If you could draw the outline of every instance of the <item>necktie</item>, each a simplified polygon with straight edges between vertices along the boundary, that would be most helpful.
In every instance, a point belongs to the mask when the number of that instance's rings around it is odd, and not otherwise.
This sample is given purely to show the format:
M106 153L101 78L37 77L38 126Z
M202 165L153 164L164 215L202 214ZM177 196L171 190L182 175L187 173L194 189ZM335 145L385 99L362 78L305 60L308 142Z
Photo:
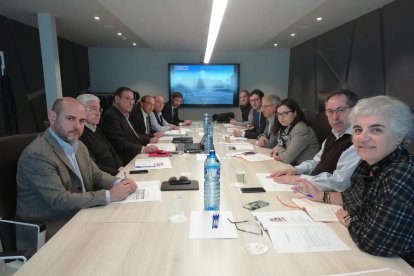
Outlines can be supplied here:
M177 115L177 108L173 108L172 115L172 119L175 120Z
M150 134L150 119L148 114L146 117L146 134Z

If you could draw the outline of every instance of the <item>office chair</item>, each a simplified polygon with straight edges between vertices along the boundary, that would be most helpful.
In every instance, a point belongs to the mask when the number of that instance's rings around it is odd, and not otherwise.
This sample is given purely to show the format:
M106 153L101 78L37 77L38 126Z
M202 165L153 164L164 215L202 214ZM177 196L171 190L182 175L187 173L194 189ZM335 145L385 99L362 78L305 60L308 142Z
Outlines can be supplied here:
M22 220L18 220L15 218L16 210L16 199L17 195L16 188L16 174L18 158L21 154L27 145L31 143L38 134L34 133L35 134L21 134L10 136L0 138L0 151L2 155L0 158L0 238L3 250L0 254L0 260L4 260L6 262L11 262L17 259L24 262L35 252L25 251L16 251L16 233L15 229L16 225L21 225L24 227L30 227L37 231L37 250L45 243L45 223Z

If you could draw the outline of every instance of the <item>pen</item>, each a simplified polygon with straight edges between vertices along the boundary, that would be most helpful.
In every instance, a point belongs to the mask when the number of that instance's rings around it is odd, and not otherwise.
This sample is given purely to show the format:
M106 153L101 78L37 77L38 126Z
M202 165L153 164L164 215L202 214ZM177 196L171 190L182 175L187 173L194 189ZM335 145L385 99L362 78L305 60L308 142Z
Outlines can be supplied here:
M297 190L295 190L295 191L300 193L310 198L314 198L312 194L307 193L299 189Z

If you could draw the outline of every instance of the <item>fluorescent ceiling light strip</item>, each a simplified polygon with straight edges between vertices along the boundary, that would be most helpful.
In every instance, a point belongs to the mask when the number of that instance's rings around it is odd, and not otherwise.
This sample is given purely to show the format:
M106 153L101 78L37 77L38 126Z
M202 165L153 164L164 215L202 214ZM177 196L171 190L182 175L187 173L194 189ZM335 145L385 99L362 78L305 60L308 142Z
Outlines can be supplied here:
M214 0L213 3L211 16L210 21L208 36L205 54L204 59L204 63L209 63L215 44L221 24L224 14L228 1L229 0Z

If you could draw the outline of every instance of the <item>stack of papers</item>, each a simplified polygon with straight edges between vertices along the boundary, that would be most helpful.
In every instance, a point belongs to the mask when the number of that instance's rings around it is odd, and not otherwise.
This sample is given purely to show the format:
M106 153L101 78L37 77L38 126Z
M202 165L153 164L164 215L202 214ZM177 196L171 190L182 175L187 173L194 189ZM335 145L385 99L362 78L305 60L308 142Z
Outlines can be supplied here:
M138 170L146 170L159 169L172 168L171 162L170 161L168 157L159 157L161 158L141 159L136 159L135 162L135 169Z
M296 210L294 211L253 212L252 213L268 232L273 244L275 250L279 253L310 252L335 251L351 250L336 234L327 224L319 222L315 222L303 211Z
M187 136L189 131L190 130L185 129L182 129L178 130L171 130L164 132L164 136Z

